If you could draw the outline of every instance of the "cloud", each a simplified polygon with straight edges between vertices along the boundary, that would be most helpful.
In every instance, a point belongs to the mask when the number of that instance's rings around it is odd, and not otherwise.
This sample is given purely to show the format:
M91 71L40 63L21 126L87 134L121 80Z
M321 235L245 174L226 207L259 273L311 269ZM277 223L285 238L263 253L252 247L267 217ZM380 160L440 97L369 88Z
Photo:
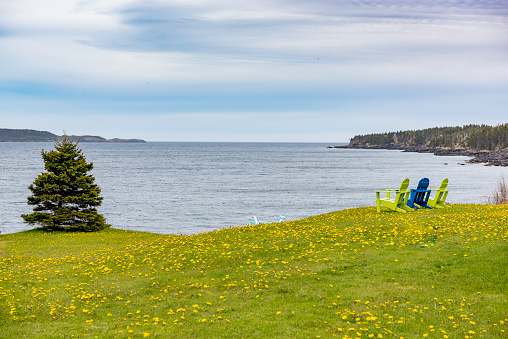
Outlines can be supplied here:
M197 53L208 59L209 55L221 56L226 63L234 59L245 60L267 60L285 62L309 62L320 56L325 56L332 60L364 59L366 52L381 52L376 58L383 58L385 53L392 53L402 50L409 53L414 46L433 49L467 45L478 47L503 41L492 32L507 26L500 15L492 16L492 11L463 6L445 7L422 1L404 2L405 6L395 5L401 2L383 2L382 7L376 3L347 1L341 2L255 2L236 2L233 8L230 3L221 1L197 3L163 2L142 2L128 3L113 13L123 28L94 38L92 43L104 48L144 51Z
M351 126L358 128L353 119L345 119L352 111L357 117L370 116L371 110L393 115L395 121L411 100L415 102L436 101L447 107L460 107L453 100L468 102L477 110L487 101L469 99L473 93L493 93L489 98L501 104L496 98L508 89L508 7L504 1L374 0L339 1L239 0L234 2L201 0L161 1L96 0L76 1L52 0L43 2L32 0L3 2L0 14L0 56L3 67L0 76L0 99L4 104L0 115L16 112L63 110L91 114L99 111L111 117L122 113L149 116L206 113L220 120L219 112L236 115L258 113L266 119L273 114L315 113L319 118L340 116ZM383 104L394 108L392 114L383 108ZM242 124L240 118L230 120Z
M387 1L314 1L310 2L270 1L237 1L233 4L224 1L82 1L75 4L64 1L52 1L48 5L27 0L19 0L5 12L5 29L13 38L5 41L14 59L22 55L26 58L25 64L41 64L43 69L56 68L68 74L66 66L71 65L73 72L91 74L95 68L98 77L102 73L104 78L118 77L123 82L127 68L133 77L137 77L136 70L145 71L151 76L155 69L161 69L161 73L174 75L177 80L191 75L199 80L209 72L202 68L213 68L210 77L217 77L213 70L222 71L222 67L234 68L266 69L267 73L282 65L286 68L306 66L312 69L317 62L339 70L351 67L375 68L380 62L389 64L398 59L420 59L435 54L456 57L465 52L498 49L497 54L506 52L506 38L498 33L507 30L506 21L501 14L502 4L498 2L465 1L454 3L431 1Z

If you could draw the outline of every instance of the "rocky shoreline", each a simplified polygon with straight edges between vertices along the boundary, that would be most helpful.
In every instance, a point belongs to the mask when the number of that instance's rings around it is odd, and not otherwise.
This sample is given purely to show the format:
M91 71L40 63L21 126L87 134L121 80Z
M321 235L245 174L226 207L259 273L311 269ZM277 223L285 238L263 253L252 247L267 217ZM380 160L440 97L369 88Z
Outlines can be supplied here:
M477 151L462 149L429 148L409 146L411 147L405 147L393 145L381 146L377 145L361 146L353 146L346 145L342 146L330 146L327 148L362 149L377 149L400 150L407 152L432 153L437 156L467 156L474 157L467 162L471 163L484 163L488 166L508 166L508 149L504 149L492 151L483 150Z

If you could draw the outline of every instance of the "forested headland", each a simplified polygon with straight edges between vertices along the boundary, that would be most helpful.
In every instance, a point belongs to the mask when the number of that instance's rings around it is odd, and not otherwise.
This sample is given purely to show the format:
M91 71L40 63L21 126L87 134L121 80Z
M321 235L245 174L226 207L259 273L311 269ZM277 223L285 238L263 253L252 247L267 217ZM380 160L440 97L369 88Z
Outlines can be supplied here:
M438 127L425 129L362 135L357 135L351 139L349 145L350 147L373 146L395 146L408 147L464 149L477 150L494 150L508 148L508 124L498 125L499 126L477 125L470 125L451 127Z
M379 133L363 135L357 135L352 138L348 146L336 146L339 148L364 148L397 149L408 151L432 153L439 155L460 155L475 156L470 162L485 162L492 165L508 166L508 123L495 126L483 125L469 125L450 127L437 127L419 130L414 130Z
M50 132L27 129L6 129L0 128L0 142L53 142L61 137ZM88 142L145 142L144 140L138 139L120 139L116 138L112 139L108 139L98 136L85 135L81 136L73 135L69 135L67 138L73 141Z

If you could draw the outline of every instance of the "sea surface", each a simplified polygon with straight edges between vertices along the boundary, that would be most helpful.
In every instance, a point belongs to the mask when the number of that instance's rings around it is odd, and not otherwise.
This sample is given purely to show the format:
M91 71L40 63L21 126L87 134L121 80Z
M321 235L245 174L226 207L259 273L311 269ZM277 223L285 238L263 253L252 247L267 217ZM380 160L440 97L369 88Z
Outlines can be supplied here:
M114 228L168 234L194 234L232 226L247 225L247 217L255 216L259 219L277 221L281 215L291 220L353 207L375 205L375 189L398 188L405 177L410 178L410 187L416 187L419 178L428 177L432 188L437 188L444 177L449 179L450 192L446 202L483 203L494 190L502 174L508 178L508 168L485 166L481 164L465 164L469 157L459 156L438 156L389 150L335 149L326 147L338 144L294 143L151 143L79 143L87 160L94 163L93 175L102 191L103 203L99 210ZM0 143L0 231L5 234L35 228L24 223L20 215L32 212L26 201L31 192L27 188L40 173L45 172L40 149L51 150L53 143Z

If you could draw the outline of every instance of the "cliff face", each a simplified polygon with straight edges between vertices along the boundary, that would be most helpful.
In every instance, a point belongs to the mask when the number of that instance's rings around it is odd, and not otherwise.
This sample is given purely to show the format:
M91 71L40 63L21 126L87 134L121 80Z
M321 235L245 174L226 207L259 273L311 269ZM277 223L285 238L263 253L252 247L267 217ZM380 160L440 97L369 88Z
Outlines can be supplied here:
M370 147L375 148L389 148L402 149L406 148L427 149L436 149L440 148L451 149L465 149L473 151L488 150L496 150L508 148L508 124L493 127L485 125L468 125L460 127L439 127L413 131L402 131L379 134L357 135L350 140L349 147L358 148Z

